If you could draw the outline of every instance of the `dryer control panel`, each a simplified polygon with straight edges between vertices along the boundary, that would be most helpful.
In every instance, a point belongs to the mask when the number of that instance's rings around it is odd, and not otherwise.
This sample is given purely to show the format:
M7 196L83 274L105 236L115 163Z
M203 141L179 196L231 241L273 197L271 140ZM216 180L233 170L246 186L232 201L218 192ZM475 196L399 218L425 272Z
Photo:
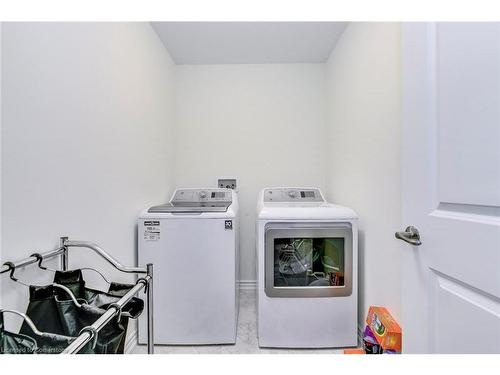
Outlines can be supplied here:
M304 203L309 202L323 202L325 201L319 189L315 188L271 188L269 189L265 189L264 194L264 202L300 202Z

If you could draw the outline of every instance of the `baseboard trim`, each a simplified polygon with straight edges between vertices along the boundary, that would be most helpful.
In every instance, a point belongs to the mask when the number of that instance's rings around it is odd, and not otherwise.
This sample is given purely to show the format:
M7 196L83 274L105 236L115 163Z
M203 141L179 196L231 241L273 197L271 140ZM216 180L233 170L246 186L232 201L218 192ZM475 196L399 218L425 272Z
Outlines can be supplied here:
M130 330L127 338L125 343L124 352L126 354L131 354L134 350L136 348L138 339L137 334L137 329L135 328L132 330ZM129 324L129 329L131 328Z
M243 290L255 290L256 288L256 280L239 280L238 279L237 284L238 289Z

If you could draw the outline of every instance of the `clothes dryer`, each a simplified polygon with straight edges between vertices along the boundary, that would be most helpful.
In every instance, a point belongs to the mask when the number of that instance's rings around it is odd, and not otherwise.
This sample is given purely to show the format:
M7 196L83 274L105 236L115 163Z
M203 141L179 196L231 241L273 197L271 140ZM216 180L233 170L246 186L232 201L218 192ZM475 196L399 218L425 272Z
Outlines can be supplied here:
M257 269L258 339L260 347L288 347L301 348L346 347L357 346L358 278L358 221L356 213L351 209L326 202L318 188L266 188L260 193L257 210L256 237Z

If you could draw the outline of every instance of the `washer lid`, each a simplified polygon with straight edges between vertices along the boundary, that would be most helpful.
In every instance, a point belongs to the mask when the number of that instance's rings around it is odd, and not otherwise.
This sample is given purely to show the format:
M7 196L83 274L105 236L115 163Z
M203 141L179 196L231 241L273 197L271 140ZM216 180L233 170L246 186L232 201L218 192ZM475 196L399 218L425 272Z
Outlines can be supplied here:
M177 189L175 192L173 197L169 203L151 207L147 212L154 213L192 213L215 212L226 212L228 208L232 203L232 194L230 190L226 189Z
M207 205L209 204L202 204L190 206L187 205L183 206L179 206L168 203L162 205L154 206L149 209L148 212L153 213L191 213L214 212L226 212L231 203L217 204Z

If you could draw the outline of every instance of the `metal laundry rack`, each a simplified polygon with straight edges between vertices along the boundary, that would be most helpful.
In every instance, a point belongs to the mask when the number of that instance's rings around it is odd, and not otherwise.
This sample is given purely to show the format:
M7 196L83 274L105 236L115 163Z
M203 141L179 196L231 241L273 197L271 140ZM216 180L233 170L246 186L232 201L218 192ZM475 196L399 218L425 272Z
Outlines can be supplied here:
M77 353L88 343L96 339L100 330L121 312L121 308L128 302L141 290L146 289L147 297L147 340L148 354L154 354L153 303L153 264L149 263L146 268L132 267L124 266L112 257L98 245L88 241L79 241L69 240L68 237L60 237L60 244L59 248L43 253L35 254L13 263L3 264L0 268L0 274L8 272L13 268L23 267L31 264L38 263L40 259L45 260L60 256L62 270L68 270L69 248L82 247L87 248L92 250L121 272L147 275L138 279L134 287L129 290L119 301L114 304L96 321L93 324L82 329L80 334L61 354L73 354Z

